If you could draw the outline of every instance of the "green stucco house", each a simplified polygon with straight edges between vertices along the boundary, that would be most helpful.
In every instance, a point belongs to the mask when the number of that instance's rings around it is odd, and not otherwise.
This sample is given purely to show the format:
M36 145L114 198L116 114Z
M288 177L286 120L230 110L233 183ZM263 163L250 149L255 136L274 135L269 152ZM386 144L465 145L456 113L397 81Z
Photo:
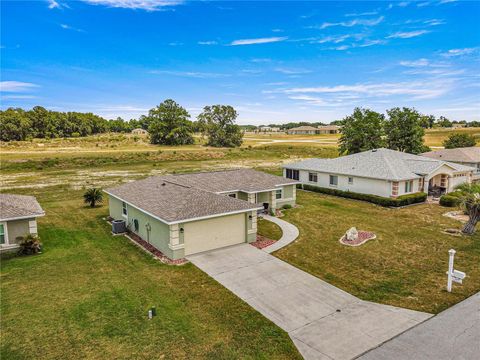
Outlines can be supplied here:
M105 190L109 197L110 217L116 220L125 220L128 229L156 248L172 260L180 259L192 254L245 242L255 242L257 229L257 212L274 210L286 204L295 205L297 181L248 169L233 170L160 176L152 177Z

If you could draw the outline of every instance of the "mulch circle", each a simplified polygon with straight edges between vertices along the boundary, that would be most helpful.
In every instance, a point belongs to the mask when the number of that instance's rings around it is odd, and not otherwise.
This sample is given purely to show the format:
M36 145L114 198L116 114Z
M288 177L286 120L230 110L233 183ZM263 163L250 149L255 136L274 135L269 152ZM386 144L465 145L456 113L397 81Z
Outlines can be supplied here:
M358 238L355 240L351 241L346 239L346 234L339 240L343 245L352 246L359 246L370 240L375 239L376 237L375 233L361 230L358 230Z
M277 240L273 240L260 235L257 235L256 241L249 244L259 249L262 249L267 247L275 243L276 241Z

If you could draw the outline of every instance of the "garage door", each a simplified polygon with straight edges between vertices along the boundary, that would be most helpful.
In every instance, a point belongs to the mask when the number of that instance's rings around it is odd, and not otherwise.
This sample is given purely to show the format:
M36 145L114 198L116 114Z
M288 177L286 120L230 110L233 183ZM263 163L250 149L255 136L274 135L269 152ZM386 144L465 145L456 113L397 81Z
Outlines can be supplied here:
M196 253L223 247L242 243L246 241L245 230L245 213L220 217L205 220L192 222L184 224L184 233L185 255L190 255Z

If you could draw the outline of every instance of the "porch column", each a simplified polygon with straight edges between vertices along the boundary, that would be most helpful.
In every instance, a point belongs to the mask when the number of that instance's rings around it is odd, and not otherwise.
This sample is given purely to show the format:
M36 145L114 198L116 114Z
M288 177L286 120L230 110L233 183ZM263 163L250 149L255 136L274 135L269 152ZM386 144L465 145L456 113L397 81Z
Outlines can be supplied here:
M395 181L396 182L392 182L392 197L397 197L398 195L399 186L399 182Z
M183 247L183 244L180 243L180 235L179 224L172 224L174 225L170 225L170 238L169 245L170 249L175 250Z
M275 190L270 192L270 208L273 210L277 209L276 208L276 192Z
M255 193L248 193L248 201L249 203L253 203L257 202L255 200Z

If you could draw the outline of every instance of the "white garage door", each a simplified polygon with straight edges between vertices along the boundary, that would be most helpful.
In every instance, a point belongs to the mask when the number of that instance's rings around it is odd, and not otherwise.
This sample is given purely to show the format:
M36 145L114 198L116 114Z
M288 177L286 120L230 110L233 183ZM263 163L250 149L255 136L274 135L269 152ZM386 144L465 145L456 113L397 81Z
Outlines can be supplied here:
M225 216L204 220L187 223L184 226L185 255L190 255L196 253L232 245L242 243L246 241L245 230L245 213L240 214Z

